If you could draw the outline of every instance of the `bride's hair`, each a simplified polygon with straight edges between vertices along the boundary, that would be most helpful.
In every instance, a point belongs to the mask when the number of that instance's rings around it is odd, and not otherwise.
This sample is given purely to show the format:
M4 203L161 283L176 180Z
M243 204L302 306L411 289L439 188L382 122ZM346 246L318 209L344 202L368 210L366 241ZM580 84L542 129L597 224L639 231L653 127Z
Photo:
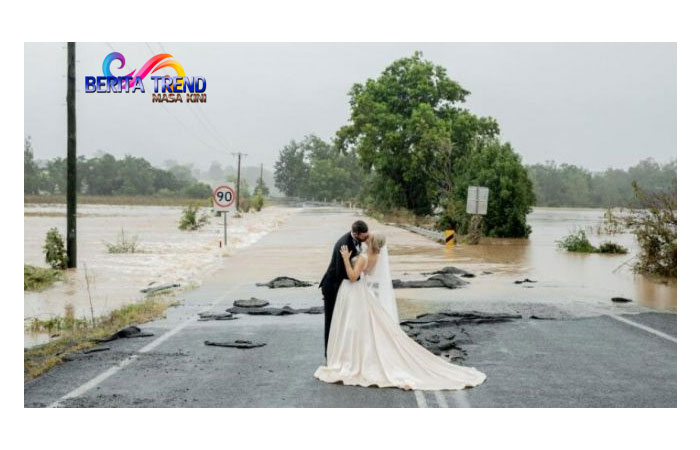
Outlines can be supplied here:
M381 248L385 245L386 239L384 235L382 234L372 234L371 236L371 240L370 247L372 251L372 253L377 254L378 254Z

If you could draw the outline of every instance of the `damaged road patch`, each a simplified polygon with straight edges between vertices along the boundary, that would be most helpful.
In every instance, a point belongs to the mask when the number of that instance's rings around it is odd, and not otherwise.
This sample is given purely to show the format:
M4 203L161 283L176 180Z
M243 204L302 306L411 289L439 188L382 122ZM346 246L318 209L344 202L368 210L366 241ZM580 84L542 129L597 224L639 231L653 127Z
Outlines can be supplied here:
M262 287L266 286L270 288L280 288L303 287L308 287L313 286L313 283L296 279L291 277L281 276L282 277L277 277L270 281L266 283L256 283L256 286Z
M315 307L296 309L292 308L289 306L285 306L281 308L271 307L254 308L235 306L235 303L233 307L226 309L226 311L232 314L266 315L267 316L277 316L299 314L321 314L325 311L323 307Z
M469 283L450 273L441 273L431 277L426 280L414 281L403 281L399 279L392 280L393 288L444 288L453 289L461 287Z
M501 323L523 318L521 314L497 313L484 313L475 311L467 312L461 312L443 311L443 312L419 315L414 319L405 320L401 322L402 329L416 342L434 354L441 356L453 362L458 363L464 362L467 355L467 346L474 343L464 325L471 324Z
M475 274L459 268L452 266L447 266L435 272L423 273L423 275L451 274L460 276L464 278L471 278L475 277Z
M206 312L204 313L198 313L199 317L198 321L202 321L223 320L234 320L238 318L233 316L231 313L212 313Z

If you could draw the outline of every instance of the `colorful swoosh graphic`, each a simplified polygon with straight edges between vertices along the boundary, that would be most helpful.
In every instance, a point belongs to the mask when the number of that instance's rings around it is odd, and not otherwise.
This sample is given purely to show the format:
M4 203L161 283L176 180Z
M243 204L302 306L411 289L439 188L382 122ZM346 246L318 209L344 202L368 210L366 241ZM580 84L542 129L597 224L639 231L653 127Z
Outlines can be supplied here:
M185 72L181 64L174 60L167 60L173 56L166 53L162 53L152 57L137 71L135 70L125 76L138 77L143 79L150 74L167 67L174 69L179 77L185 77ZM116 60L121 63L118 69L122 69L125 64L125 59L124 55L118 52L112 52L106 56L103 62L102 69L105 77L115 77L111 71L111 63ZM130 88L134 86L135 80L131 79L129 85Z

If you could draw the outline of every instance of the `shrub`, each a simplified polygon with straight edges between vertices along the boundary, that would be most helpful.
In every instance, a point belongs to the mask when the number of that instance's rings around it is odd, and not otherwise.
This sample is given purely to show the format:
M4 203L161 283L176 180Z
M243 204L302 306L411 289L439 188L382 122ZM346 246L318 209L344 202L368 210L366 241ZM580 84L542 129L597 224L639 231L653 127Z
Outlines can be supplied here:
M200 228L207 223L209 219L207 215L202 213L198 218L199 206L191 204L183 209L182 214L179 225L179 230L196 230Z
M129 239L126 238L123 227L120 234L117 237L117 241L114 245L106 241L105 244L109 253L133 253L137 252L138 248L137 244L138 236L134 235Z
M244 212L247 213L249 212L251 205L250 199L247 197L242 197L241 195L239 209Z
M67 269L68 259L67 253L66 251L64 241L57 228L52 228L46 233L45 243L43 247L46 262L54 269L59 270Z
M633 183L635 194L645 209L631 211L625 219L626 224L636 236L640 248L634 268L638 272L662 276L677 277L677 206L675 189L671 192L648 192L641 189L637 184Z
M605 212L603 222L597 226L597 234L604 234L613 235L618 234L623 232L625 227L624 220L622 217L615 216L613 208L608 208Z
M602 253L613 254L628 254L628 249L621 245L610 241L606 241L601 244L598 248L598 252Z
M256 193L253 197L251 202L251 206L257 211L260 211L262 208L264 203L264 199L262 195L260 193Z
M571 233L562 240L556 242L559 247L570 252L594 253L597 251L596 247L592 245L588 239L584 230L580 229Z

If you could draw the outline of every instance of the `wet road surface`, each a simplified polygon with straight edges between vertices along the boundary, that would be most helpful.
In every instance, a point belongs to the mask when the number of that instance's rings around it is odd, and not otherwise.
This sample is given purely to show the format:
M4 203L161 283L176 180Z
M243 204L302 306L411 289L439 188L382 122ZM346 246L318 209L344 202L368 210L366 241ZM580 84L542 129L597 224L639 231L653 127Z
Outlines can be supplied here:
M267 289L254 284L282 275L318 282L326 266L332 244L358 216L353 211L303 210L291 217L283 226L252 246L234 251L222 270L213 274L198 289L182 294L183 305L169 309L166 318L142 325L142 330L155 333L155 337L118 340L107 344L111 350L80 356L25 384L25 407L500 407L676 407L676 314L653 312L634 305L603 308L594 304L569 302L533 304L526 300L483 301L469 298L467 286L462 309L505 311L547 310L552 320L525 318L506 323L467 326L474 343L468 347L465 365L474 366L488 375L486 383L473 389L437 392L354 387L320 382L311 375L323 361L323 316L303 314L277 317L240 315L236 320L199 322L197 312L223 312L236 299L256 297L268 300L272 306L310 307L323 305L318 288ZM401 317L409 317L419 311L457 306L455 297L444 303L435 301L445 290L421 289L404 296L399 290ZM369 228L386 233L389 241L410 241L426 247L437 245L400 229L381 226L368 218ZM233 340L238 338L267 343L263 348L244 349L204 346L204 341ZM402 274L408 265L398 256L392 258L392 271ZM425 296L425 303L410 299Z

